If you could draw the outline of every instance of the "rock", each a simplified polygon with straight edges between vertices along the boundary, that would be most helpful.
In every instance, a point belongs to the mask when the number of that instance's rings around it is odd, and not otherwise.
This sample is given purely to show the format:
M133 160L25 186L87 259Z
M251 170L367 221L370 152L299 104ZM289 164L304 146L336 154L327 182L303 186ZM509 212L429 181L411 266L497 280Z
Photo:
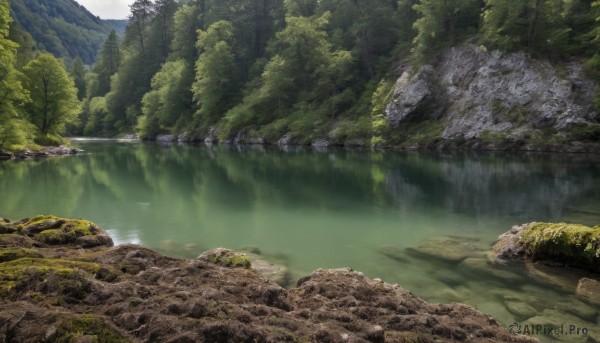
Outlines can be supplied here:
M239 267L244 268L251 268L251 261L247 254L239 253L232 250L223 248L217 248L205 252L196 258L200 260L222 266L235 268Z
M0 340L31 342L54 341L58 339L73 341L216 342L287 342L302 341L343 342L379 342L411 340L429 342L461 341L534 342L530 338L510 334L505 327L492 318L468 306L460 304L430 304L399 286L368 278L350 269L320 269L299 280L297 288L285 289L262 277L249 267L250 261L247 255L221 248L206 252L192 260L170 258L138 245L101 246L89 249L73 244L53 248L39 245L28 249L39 256L0 263L0 304L0 336ZM58 230L102 235L103 231L86 221L75 222L64 218L65 223ZM18 222L23 225L52 220L57 217L44 216ZM4 237L18 234L0 234L0 243Z
M75 239L75 244L80 246L84 248L89 248L101 246L113 246L114 244L112 239L109 235L105 234L98 234L94 235L86 236L79 237Z
M329 140L322 138L318 138L320 139L317 139L310 145L316 148L326 148L332 146L332 144Z
M507 309L521 320L527 318L535 317L534 316L539 313L536 309L526 303L515 301L505 301L505 305Z
M510 283L522 280L524 278L519 275L512 272L500 269L496 266L490 263L486 257L470 257L463 260L458 266L462 269L476 273L480 275L483 274L487 276L487 277L491 277Z
M77 154L83 151L83 150L77 148L65 146L59 146L57 147L44 147L43 152L47 155L52 156L73 155Z
M432 96L431 83L433 77L434 69L431 65L420 66L416 72L412 70L405 71L397 81L393 93L393 100L386 107L385 112L388 122L392 127L397 128L400 123L405 121L409 121L420 115L426 115L425 111L431 106L431 94Z
M558 288L569 293L574 293L577 286L577 280L586 275L583 271L558 267L549 266L542 263L537 263L526 259L525 265L530 275L539 281Z
M183 142L183 143L192 141L191 137L189 137L186 133L182 133L177 136L177 142Z
M15 156L12 153L8 152L0 151L0 160L8 160L13 158Z
M377 249L377 252L383 255L402 263L404 263L408 262L410 258L404 250L391 245L384 245Z
M123 140L138 140L139 138L136 133L128 133L123 136Z
M258 274L276 283L281 286L288 286L290 279L288 268L282 265L275 264L263 259L257 258L253 258L251 255L251 268L255 270Z
M524 247L520 242L521 237L524 231L528 224L521 225L517 225L512 227L510 231L501 235L496 242L493 247L493 251L495 252L496 258L502 261L505 260L519 260L525 257L526 253Z
M583 278L578 281L575 293L579 297L590 303L597 305L600 305L600 281L593 279L587 278Z
M597 125L599 120L593 100L598 88L597 83L585 76L584 65L579 61L566 62L559 72L548 60L535 59L524 52L510 52L488 51L473 44L463 44L443 51L434 65L426 65L414 70L405 70L396 83L391 101L386 108L385 115L390 125L396 128L401 122L415 121L426 118L432 108L441 109L443 129L441 137L448 140L476 140L486 146L486 139L497 137L502 140L509 137L512 142L526 141L534 131L549 128L562 132L568 132L574 128ZM556 149L575 149L569 143ZM574 147L580 152L582 147Z
M176 141L177 139L178 138L174 135L170 134L162 134L164 135L159 135L156 137L156 141L158 142L165 143L171 143Z
M281 146L292 145L296 145L297 143L293 136L292 137L291 133L288 133L286 134L278 140L277 144Z
M214 127L210 127L208 131L208 134L204 141L205 144L213 144L217 143L218 140L216 136L216 128Z
M415 247L407 248L406 252L413 256L427 257L431 257L454 263L458 263L465 259L474 253L484 251L485 245L479 240L471 237L451 236L440 236L422 242Z

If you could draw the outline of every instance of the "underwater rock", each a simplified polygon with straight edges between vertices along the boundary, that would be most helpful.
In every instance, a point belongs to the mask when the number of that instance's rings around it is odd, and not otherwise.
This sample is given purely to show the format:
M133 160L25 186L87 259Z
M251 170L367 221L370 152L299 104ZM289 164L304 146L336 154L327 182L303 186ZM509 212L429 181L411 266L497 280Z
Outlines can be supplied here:
M553 267L542 263L534 262L528 260L524 262L527 270L531 276L540 282L551 285L569 293L574 293L577 286L577 280L586 275L584 272L574 269L567 269L560 267Z
M513 282L524 279L522 276L512 272L500 269L499 270L499 266L490 263L487 257L470 257L463 260L459 265L459 267L467 271L473 272L480 275L484 275L508 282Z
M480 252L485 250L486 246L478 239L470 237L452 236L442 236L429 239L422 242L418 245L414 247L407 248L406 252L412 256L419 257L433 257L447 262L458 263L470 256L476 252Z
M576 295L585 300L591 303L596 305L600 305L600 281L594 279L586 278L581 278L578 282L576 289Z
M504 305L505 305L508 310L520 319L529 318L535 316L539 312L534 308L526 303L521 302L517 301L505 301Z
M383 245L377 249L377 252L383 255L399 262L404 263L409 262L410 258L404 250L396 247L392 245Z

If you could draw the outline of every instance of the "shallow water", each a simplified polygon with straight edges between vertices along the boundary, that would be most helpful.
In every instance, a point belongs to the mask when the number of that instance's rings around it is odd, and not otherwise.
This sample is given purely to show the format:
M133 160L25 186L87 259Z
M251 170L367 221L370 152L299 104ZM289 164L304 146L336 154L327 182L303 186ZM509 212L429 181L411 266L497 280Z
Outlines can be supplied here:
M284 151L276 148L190 145L165 146L133 142L97 141L75 141L86 152L79 156L20 162L0 162L0 216L16 219L44 213L92 220L109 231L117 243L138 243L175 256L194 257L204 250L217 247L258 247L266 254L285 254L294 279L321 267L349 267L391 283L398 283L429 301L442 302L458 301L468 303L494 316L507 325L514 322L525 323L529 319L508 310L509 303L527 304L540 316L591 329L598 326L597 308L590 308L568 293L536 281L519 269L495 267L505 277L490 277L487 272L462 264L446 262L403 251L428 239L450 235L473 237L486 247L513 225L533 221L565 221L592 225L600 223L600 162L599 156L550 154L402 153L334 150L324 151L294 148ZM486 260L485 253L468 251L474 262ZM396 260L380 252L383 246L398 255ZM567 309L580 306L578 312Z

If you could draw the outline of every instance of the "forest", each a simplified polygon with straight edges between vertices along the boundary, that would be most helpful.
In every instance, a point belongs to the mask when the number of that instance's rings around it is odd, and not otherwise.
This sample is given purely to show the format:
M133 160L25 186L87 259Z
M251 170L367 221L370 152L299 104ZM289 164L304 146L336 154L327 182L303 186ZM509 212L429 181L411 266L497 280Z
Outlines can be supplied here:
M33 139L39 144L63 134L108 137L134 132L144 139L155 139L159 134L185 135L186 140L201 140L208 136L225 142L242 132L247 137L273 142L288 134L301 144L324 136L339 141L361 138L379 143L391 129L382 114L397 76L395 69L402 64L415 65L432 61L443 48L467 42L505 51L525 50L533 56L558 61L574 57L586 60L586 73L600 79L600 1L582 0L419 0L136 0L131 7L129 21L122 39L113 31L106 38L91 69L84 67L84 57L70 61L68 68L49 54L19 48L9 34L10 15L7 0L2 0L0 26L1 61L0 94L4 94L0 107L0 147L20 146ZM40 87L48 75L64 95L54 103Z

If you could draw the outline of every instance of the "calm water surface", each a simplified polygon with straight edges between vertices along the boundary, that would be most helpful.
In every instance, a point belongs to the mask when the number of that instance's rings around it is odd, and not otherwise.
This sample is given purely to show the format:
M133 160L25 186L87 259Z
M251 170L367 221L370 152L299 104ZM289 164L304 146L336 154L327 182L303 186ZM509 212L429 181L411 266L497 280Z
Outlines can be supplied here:
M138 243L171 255L193 258L206 249L218 247L258 247L266 254L284 254L294 278L305 275L320 267L350 267L391 283L398 283L430 301L459 301L471 304L507 323L528 319L507 310L507 297L536 297L530 304L540 316L576 321L577 325L598 326L597 315L575 315L566 308L585 305L572 296L534 281L518 270L519 279L503 280L464 270L459 266L407 255L398 261L379 253L382 245L399 251L435 237L450 235L473 237L488 245L515 224L533 221L561 221L596 224L600 221L600 159L596 156L547 154L399 153L360 151L294 149L283 151L276 148L190 145L161 146L156 144L76 141L75 145L87 151L80 156L21 162L0 162L0 216L16 219L44 213L92 220L109 231L117 243Z

